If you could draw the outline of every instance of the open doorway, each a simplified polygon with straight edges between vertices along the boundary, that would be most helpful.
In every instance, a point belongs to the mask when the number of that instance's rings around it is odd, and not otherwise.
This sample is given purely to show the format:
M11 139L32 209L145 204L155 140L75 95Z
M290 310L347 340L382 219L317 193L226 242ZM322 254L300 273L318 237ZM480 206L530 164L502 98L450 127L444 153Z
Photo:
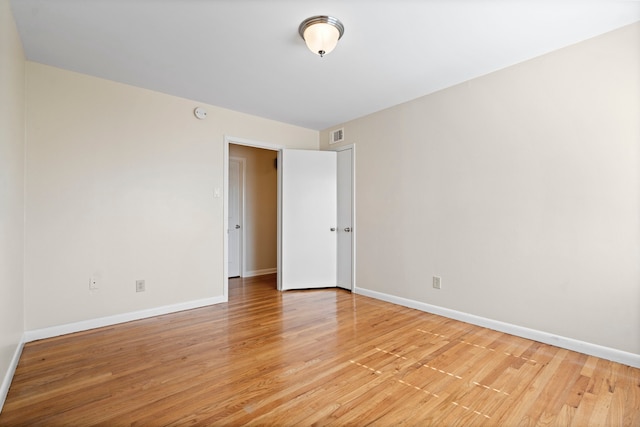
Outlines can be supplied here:
M277 273L277 166L277 151L269 149L230 143L229 152L228 182L229 186L228 225L228 277L240 277L245 278Z
M255 241L245 229L242 238L242 258L241 262L244 266L241 271L241 275L248 277L261 277L260 275L274 274L274 280L277 274L277 290L294 289L282 285L282 278L291 266L299 268L297 264L289 263L283 267L283 246L291 248L292 241L288 238L283 242L283 227L291 222L284 223L282 211L285 198L282 194L284 185L283 181L287 182L283 175L283 169L292 169L285 166L284 157L285 152L290 154L298 150L285 149L281 146L233 137L225 136L224 151L224 186L226 195L223 209L225 228L236 225L229 222L229 163L231 158L241 159L247 164L246 171L250 169L244 156L256 149L270 153L272 157L268 166L276 176L275 196L271 196L269 200L275 201L276 210L275 233L276 249L268 249L275 258L275 267L251 267L248 261L248 253ZM342 157L348 160L339 162L346 168L343 174L338 173L338 187L344 186L352 190L347 192L351 197L351 202L348 201L349 197L337 197L344 202L342 206L351 206L346 215L347 221L340 220L341 224L329 224L320 224L330 231L348 236L347 243L338 245L338 257L348 263L350 268L346 269L342 267L336 278L325 284L329 287L335 286L354 291L356 287L355 276L355 235L354 231L355 223L355 187L354 183L355 161L355 145L340 148L334 151L347 151L351 153L338 153L338 158ZM224 233L224 270L225 296L229 297L229 270L228 266L229 256L229 233ZM246 214L242 214L246 229L250 227L246 221ZM339 178L347 175L351 176L349 180ZM271 244L265 244L263 248L271 248ZM298 200L288 196L285 200ZM302 290L310 286L297 286ZM245 192L244 200L246 206L247 197ZM258 217L262 212L261 207L258 211ZM315 150L302 150L310 153ZM352 221L350 226L348 221L350 217ZM305 200L306 196L299 199Z
M274 159L277 158L278 153L283 147L279 145L241 138L229 136L224 136L223 152L224 166L223 175L225 195L225 201L223 205L224 230L228 231L231 226L229 222L229 172L230 150L238 150L255 148L265 150L271 153ZM255 244L255 240L249 237L249 233L241 233L241 262L243 266L239 273L247 275L268 271L272 271L277 272L278 268L277 262L273 267L269 266L264 268L254 267L247 263L247 250L250 246ZM229 298L229 233L224 233L223 246L224 297ZM279 249L278 234L278 218L275 223L276 235L276 247L271 249L277 261ZM243 205L242 222L241 227L245 226L246 218L245 214L246 210ZM276 194L273 198L277 207L279 202L277 184L276 185ZM246 184L243 193L243 199L246 205ZM277 177L276 163L271 163L271 167L273 167ZM252 168L245 161L245 169L248 170ZM236 155L240 156L243 154L235 151ZM246 281L246 279L232 279L239 280ZM257 278L262 276L253 276ZM232 148L235 146L240 148ZM233 224L234 229L236 224Z

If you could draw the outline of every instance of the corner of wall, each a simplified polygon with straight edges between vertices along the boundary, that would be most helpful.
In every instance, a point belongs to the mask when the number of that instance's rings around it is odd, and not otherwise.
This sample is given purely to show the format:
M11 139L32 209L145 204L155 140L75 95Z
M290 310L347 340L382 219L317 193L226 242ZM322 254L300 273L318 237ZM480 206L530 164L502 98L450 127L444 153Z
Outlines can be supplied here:
M23 349L26 342L26 334L23 334L22 337L15 350L12 358L0 385L0 412L1 412L7 397L13 377L17 368L20 357Z
M12 12L9 0L0 0L0 170L2 174L0 181L0 203L3 207L0 213L0 233L4 237L0 242L0 264L4 266L0 271L0 379L0 412L5 400L24 345L24 278L25 200L24 196L25 182L25 106L26 102L25 87L25 55Z

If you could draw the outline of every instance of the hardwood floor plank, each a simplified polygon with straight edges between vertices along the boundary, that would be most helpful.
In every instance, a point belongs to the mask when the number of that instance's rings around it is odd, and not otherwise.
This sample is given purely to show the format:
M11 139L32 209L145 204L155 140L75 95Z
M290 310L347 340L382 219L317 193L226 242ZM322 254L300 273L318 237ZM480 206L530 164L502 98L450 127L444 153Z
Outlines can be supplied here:
M275 275L230 281L229 302L30 343L25 346L0 419L0 426L35 425L52 426L261 425L331 425L538 426L640 425L640 370L491 330L334 289L276 292Z

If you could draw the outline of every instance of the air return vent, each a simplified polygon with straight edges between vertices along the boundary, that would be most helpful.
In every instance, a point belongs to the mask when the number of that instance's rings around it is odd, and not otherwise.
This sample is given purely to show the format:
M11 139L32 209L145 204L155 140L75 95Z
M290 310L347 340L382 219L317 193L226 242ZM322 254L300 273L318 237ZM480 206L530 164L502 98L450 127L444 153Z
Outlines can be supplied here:
M329 144L333 144L344 141L344 128L342 128L331 131Z

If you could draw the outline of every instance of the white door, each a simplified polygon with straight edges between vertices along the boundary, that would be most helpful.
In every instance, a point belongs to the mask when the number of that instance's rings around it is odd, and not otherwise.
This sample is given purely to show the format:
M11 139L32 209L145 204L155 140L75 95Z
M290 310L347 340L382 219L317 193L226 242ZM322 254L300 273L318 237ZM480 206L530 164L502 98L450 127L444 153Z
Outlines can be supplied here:
M337 180L338 184L337 191L337 286L345 289L352 290L353 266L353 203L352 197L353 189L353 174L352 170L353 162L353 149L350 148L337 152Z
M241 241L242 225L241 221L242 197L242 187L241 183L242 169L242 162L236 159L230 159L229 164L228 199L229 203L228 210L228 277L238 277L241 273Z
M296 150L281 150L279 164L281 192L280 201L280 220L281 234L280 249L281 253L279 286L281 290L332 287L336 287L337 253L336 223L337 209L337 161L336 152Z

